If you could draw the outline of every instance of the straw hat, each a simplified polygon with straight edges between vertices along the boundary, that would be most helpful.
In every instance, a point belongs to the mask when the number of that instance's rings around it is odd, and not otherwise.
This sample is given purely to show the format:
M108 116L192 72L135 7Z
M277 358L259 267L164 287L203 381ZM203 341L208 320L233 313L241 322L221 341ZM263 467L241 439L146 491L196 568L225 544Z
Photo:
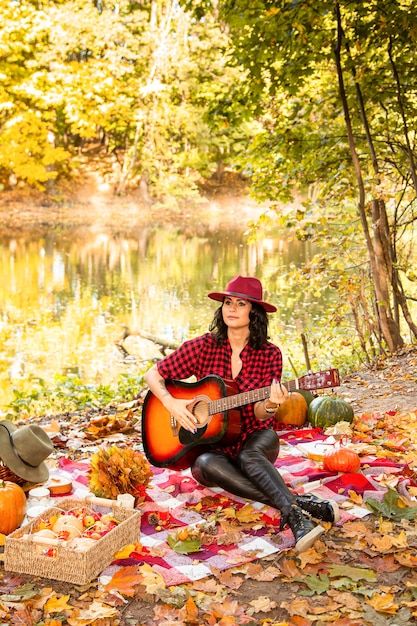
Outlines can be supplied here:
M222 302L225 297L228 296L245 299L257 303L264 308L265 311L270 312L274 312L278 309L275 306L263 301L263 291L261 282L257 278L245 277L238 275L229 282L224 292L212 292L208 294L208 297L214 300Z
M49 475L49 471L44 461L55 449L49 437L41 427L34 425L28 425L18 428L11 422L3 419L0 423L0 458L7 467L18 476L23 479L34 483L47 481Z

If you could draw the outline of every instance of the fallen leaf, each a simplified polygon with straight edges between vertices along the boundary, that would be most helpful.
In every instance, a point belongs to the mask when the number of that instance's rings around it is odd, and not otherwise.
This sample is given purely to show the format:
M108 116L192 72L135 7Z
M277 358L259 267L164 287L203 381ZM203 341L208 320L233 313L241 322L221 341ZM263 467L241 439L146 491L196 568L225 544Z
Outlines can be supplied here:
M303 569L309 564L320 563L323 559L323 554L319 553L314 548L310 548L306 550L299 555L298 555L301 562L301 568Z
M272 566L268 566L266 569L259 565L259 570L256 566L252 567L248 567L246 574L246 578L251 578L255 580L260 581L266 582L274 580L282 576L282 572L279 568Z
M239 576L234 576L230 569L219 573L217 577L220 583L226 587L232 589L237 589L241 586L243 582L243 578Z
M150 564L145 564L140 566L139 570L142 577L142 584L145 588L147 593L154 594L160 589L164 589L166 587L165 582L161 574L154 570Z
M134 596L136 591L136 587L142 584L143 578L142 574L138 572L137 566L126 566L116 571L109 582L104 586L104 590L108 592L117 591L123 595L130 596Z
M393 594L384 594L374 593L371 598L365 601L376 610L383 613L394 614L398 612L399 606L394 600Z
M119 560L128 558L133 552L141 552L142 548L142 544L138 542L136 543L128 544L123 547L122 549L115 553L114 558L114 560Z
M329 573L330 578L343 577L348 578L354 581L365 580L369 582L375 582L377 579L376 575L374 571L368 569L358 568L346 565L339 566L337 565L329 568Z
M74 611L71 616L67 618L67 621L70 626L86 626L93 623L96 620L115 617L118 613L117 609L96 601L95 601L86 609Z
M48 599L44 606L45 613L49 613L60 612L72 609L73 607L67 603L71 595L63 596L59 598L56 596L51 597L53 598Z
M178 617L183 620L187 624L199 624L200 622L199 617L199 613L198 608L191 596L187 600L187 601L183 608L179 612Z
M249 602L249 604L253 610L247 613L269 612L273 609L277 607L277 603L266 596L261 596L254 600Z

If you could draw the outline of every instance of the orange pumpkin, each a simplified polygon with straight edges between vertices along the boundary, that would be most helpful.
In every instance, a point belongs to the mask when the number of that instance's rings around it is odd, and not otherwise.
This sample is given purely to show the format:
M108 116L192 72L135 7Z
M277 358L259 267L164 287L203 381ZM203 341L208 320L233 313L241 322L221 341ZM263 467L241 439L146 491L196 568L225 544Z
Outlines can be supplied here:
M16 483L9 481L0 480L0 533L8 535L21 525L25 516L26 508L26 495L22 488Z
M359 470L361 463L359 455L354 450L345 447L341 447L328 452L323 456L323 467L326 471L348 473L355 473Z
M306 422L308 410L308 405L306 399L300 394L296 392L292 392L288 400L279 407L275 413L275 421L278 423L282 423L290 425L301 426Z

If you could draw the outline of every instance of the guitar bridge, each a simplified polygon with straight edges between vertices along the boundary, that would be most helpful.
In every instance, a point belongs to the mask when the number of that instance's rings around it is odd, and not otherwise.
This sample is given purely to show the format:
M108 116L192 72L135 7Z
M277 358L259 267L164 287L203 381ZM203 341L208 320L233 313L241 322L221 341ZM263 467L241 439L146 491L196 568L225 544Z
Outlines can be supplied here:
M173 415L171 413L170 416L170 423L173 436L177 437L179 432L178 425L178 424Z

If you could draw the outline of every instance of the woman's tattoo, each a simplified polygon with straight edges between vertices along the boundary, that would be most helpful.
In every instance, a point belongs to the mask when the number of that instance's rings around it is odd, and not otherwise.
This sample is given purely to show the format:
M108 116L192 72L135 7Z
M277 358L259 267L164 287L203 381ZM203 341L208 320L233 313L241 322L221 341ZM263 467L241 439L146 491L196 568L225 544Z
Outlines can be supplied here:
M169 395L169 393L167 389L166 390L165 380L162 378L158 381L161 388L164 393L161 395L164 396Z

